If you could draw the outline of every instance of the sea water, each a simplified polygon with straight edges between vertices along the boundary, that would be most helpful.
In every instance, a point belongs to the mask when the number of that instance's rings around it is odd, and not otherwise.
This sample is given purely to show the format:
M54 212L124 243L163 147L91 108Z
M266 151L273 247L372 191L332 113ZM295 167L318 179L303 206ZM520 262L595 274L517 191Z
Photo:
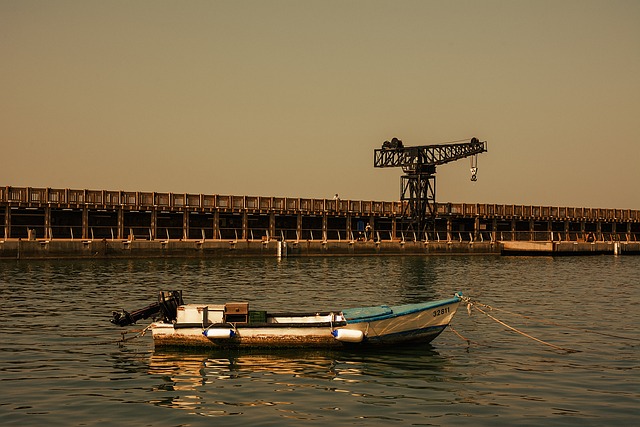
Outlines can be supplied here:
M635 424L640 418L640 284L640 256L542 257L417 256L413 257L351 257L190 259L0 262L0 424L5 425L138 425L143 426L282 425L581 425ZM155 301L158 290L183 289L185 302L222 304L226 301L249 301L251 309L320 311L380 304L402 304L449 297L459 290L476 302L469 312L462 304L449 329L429 344L363 351L316 350L175 352L154 350L150 335L138 336L148 321L122 329L109 323L112 310L141 308Z

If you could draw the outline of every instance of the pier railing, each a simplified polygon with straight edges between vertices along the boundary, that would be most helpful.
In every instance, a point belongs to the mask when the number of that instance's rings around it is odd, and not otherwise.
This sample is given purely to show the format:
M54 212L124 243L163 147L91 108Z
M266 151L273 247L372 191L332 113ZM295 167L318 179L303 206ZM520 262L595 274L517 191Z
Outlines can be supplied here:
M640 211L627 209L616 209L565 207L545 206L515 205L485 204L444 203L437 203L437 214L445 216L450 215L492 217L513 218L569 219L605 220L606 221L636 221L640 220Z
M0 203L12 205L41 207L45 206L76 207L87 205L95 208L126 207L134 209L156 208L170 210L197 209L202 211L213 210L225 211L284 212L318 213L327 211L338 213L356 213L366 215L389 216L399 215L402 211L401 202L275 197L197 194L185 193L134 192L128 191L90 190L20 187L8 187L0 187ZM615 209L493 204L437 203L437 213L441 216L451 216L497 218L529 218L547 220L576 220L636 222L640 221L640 211L628 209Z
M412 233L401 233L401 240L405 240L409 241L420 240L430 242L454 242L465 243L507 241L526 241L549 242L636 242L640 241L640 233L612 232L601 232L597 233L589 232L569 232L537 231L533 232L527 231L495 231L497 232L486 231L475 233L467 231L459 232L433 231L435 232L429 232L424 236L417 236ZM385 232L377 233L380 240L393 240L391 233Z
M144 208L154 207L165 208L187 208L236 211L245 210L259 211L304 212L321 212L325 211L346 212L357 212L365 214L378 214L391 215L401 212L401 202L322 199L253 196L215 195L180 193L137 192L98 190L85 190L19 187L0 187L0 202L18 204L41 205L86 205L106 207L126 206Z

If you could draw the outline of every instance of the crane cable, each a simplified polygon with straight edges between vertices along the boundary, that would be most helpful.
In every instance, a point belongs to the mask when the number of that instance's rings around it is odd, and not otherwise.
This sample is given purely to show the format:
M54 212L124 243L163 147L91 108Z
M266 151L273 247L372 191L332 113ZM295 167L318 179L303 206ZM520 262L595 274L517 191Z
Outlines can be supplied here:
M439 143L440 144L447 144L458 143L467 142L471 140L473 138L465 138L467 139L463 139L450 141Z

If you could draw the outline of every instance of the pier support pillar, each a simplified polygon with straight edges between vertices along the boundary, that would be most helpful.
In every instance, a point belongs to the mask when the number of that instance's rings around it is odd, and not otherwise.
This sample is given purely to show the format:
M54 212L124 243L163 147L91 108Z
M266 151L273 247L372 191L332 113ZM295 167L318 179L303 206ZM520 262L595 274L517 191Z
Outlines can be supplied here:
M532 219L530 219L529 222L529 241L533 241L536 240L535 237L535 221Z
M352 233L351 218L351 214L349 213L347 214L346 229L347 239L353 239Z
M477 216L476 215L474 222L474 227L473 240L475 241L479 240L480 234L481 233L480 228L480 218Z
M394 216L391 221L391 240L395 240L397 236L396 237L397 229L397 218Z
M186 209L183 212L183 240L187 240L189 237L189 213Z
M8 205L5 207L4 220L4 239L10 238L11 234L11 209Z
M366 239L369 240L375 240L374 235L375 237L375 221L373 216L370 216L369 219L368 223L370 227L370 229L368 233L367 234L365 230Z
M496 241L497 239L497 220L495 217L492 221L492 225L491 238L492 241Z
M49 207L45 207L44 210L44 238L49 240L52 238L51 233L51 208Z
M125 237L124 224L124 209L121 205L117 210L117 227L116 238L122 241Z
M300 213L297 214L296 225L296 232L297 240L301 240L302 238L302 214ZM326 213L324 213L323 216L324 218L326 215Z
M151 240L156 240L157 236L157 209L153 208L151 212L150 229L150 236Z
M324 214L323 212L322 223L322 239L323 241L327 240L328 232L328 215L326 211Z
M220 239L219 214L219 210L216 209L214 212L213 223L213 240Z
M249 236L248 213L246 209L245 209L242 214L242 240L248 240Z
M632 229L631 226L631 222L627 222L626 227L626 241L629 242L631 241L631 233Z
M611 236L612 240L616 240L618 241L620 240L617 235L617 231L616 222L612 222L611 225Z
M85 240L89 238L89 234L88 213L88 209L85 205L82 210L82 239L86 239Z
M276 223L275 214L276 213L272 212L269 215L269 220L268 233L270 237L271 238L275 238L276 228Z
M447 217L446 223L447 241L447 242L451 242L452 240L452 234L451 236L452 230L452 224L451 217Z

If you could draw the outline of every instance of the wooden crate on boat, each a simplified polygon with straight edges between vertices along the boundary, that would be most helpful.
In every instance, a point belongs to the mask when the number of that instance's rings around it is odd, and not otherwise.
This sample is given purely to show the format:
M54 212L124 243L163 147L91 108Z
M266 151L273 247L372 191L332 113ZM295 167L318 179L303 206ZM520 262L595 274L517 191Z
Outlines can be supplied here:
M232 302L225 304L224 319L225 322L234 323L248 323L249 307L248 309L249 302Z

